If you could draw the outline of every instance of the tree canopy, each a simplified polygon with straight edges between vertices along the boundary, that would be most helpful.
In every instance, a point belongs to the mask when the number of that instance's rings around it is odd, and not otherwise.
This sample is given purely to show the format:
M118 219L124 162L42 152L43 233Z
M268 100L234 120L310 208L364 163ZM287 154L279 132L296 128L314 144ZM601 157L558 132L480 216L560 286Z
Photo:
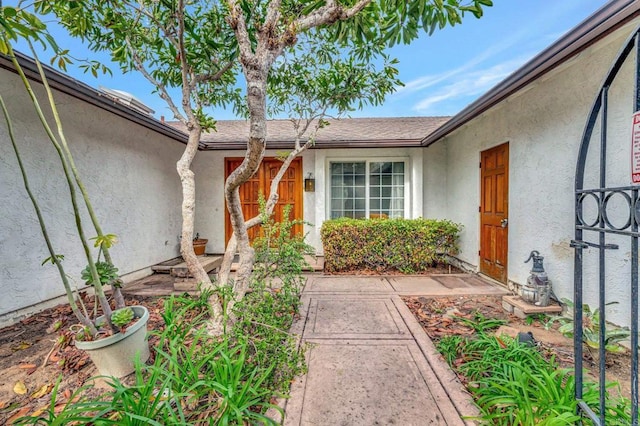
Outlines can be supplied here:
M191 166L203 131L215 128L215 118L210 114L212 106L231 108L238 114L246 116L250 124L244 161L226 178L224 194L241 259L234 284L235 298L242 298L247 288L255 257L247 234L247 221L242 212L239 188L257 171L265 152L267 136L266 123L269 115L282 114L292 119L296 135L295 144L282 166L313 143L314 132L326 124L325 117L342 115L368 104L380 104L399 84L396 60L386 55L386 49L398 43L410 43L422 34L450 25L460 24L464 15L482 16L483 8L493 4L490 0L138 0L28 0L38 14L54 14L70 34L85 41L92 50L108 52L123 72L137 71L153 84L160 97L166 101L175 118L186 127L189 139L177 166L183 189L181 251L193 276L200 282L211 284L208 276L197 260L191 244L195 212L195 179ZM277 184L269 196L268 207L277 203ZM3 16L22 13L19 7L3 10ZM178 88L182 95L176 98L170 95L170 88ZM230 268L230 256L225 256L222 270ZM220 282L226 285L228 276L220 274ZM308 139L302 144L302 135L309 130ZM219 308L214 314L221 317ZM212 304L220 307L219 300Z

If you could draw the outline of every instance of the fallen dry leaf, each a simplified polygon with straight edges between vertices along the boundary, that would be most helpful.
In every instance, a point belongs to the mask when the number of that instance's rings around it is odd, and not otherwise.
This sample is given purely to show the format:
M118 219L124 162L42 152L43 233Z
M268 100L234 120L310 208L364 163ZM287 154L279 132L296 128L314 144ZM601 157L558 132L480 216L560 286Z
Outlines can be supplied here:
M63 411L67 404L68 403L64 402L62 403L57 403L54 408L54 413L57 414L58 414Z
M7 420L7 424L12 424L18 419L23 416L27 415L31 408L27 407L22 407L21 409L16 412L8 419Z
M23 369L30 369L38 367L34 364L20 364L18 367L18 368Z
M28 342L24 341L23 341L18 344L13 346L12 347L11 349L15 351L18 351L26 349L32 346L32 344Z
M27 393L27 388L22 380L20 380L14 384L13 390L16 394L21 395L23 395Z
M35 399L40 398L50 393L54 386L54 385L50 383L42 386L36 391L35 392L31 394L31 397Z
M45 405L35 410L33 413L29 414L34 417L38 417L46 411L49 407L49 405Z
M65 389L62 393L62 394L66 400L70 398L72 394L70 389Z

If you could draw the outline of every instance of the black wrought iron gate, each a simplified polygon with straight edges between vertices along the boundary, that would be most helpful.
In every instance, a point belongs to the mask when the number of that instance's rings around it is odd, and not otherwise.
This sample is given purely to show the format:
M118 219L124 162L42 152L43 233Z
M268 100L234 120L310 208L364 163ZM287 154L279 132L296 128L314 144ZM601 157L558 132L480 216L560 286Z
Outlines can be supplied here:
M638 425L638 246L640 220L640 184L627 185L630 180L625 183L611 182L608 178L612 164L607 161L608 155L617 144L632 144L628 137L623 140L607 140L609 125L609 100L610 89L623 67L634 66L634 77L633 112L629 107L628 120L630 131L632 113L640 110L640 28L638 28L627 41L612 65L592 106L584 131L578 157L575 182L575 239L571 244L575 248L574 269L574 341L576 396L579 402L579 413L589 418L597 425L607 425L605 405L606 396L605 375L607 314L607 292L610 282L606 279L612 272L621 273L608 265L613 252L619 257L624 251L626 271L622 274L626 282L616 284L628 287L629 300L615 301L625 305L623 312L630 315L631 339L631 362L630 381L633 425ZM589 404L584 400L583 353L583 306L585 285L598 292L599 326L599 404ZM615 203L617 221L612 220L612 207ZM629 161L624 164L616 164L619 168L628 167ZM594 135L594 129L599 129L599 134Z

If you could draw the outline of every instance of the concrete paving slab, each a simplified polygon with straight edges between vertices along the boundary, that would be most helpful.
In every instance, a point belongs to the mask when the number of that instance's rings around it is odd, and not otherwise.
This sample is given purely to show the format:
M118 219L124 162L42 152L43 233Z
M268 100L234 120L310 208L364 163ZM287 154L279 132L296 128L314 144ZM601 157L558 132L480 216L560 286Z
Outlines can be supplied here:
M312 297L310 301L309 316L309 322L304 338L320 338L343 339L359 338L368 339L388 339L409 338L408 330L393 303L389 298L381 298L377 299L352 297L346 298L320 298Z
M295 323L291 331L302 337L301 342L311 344L307 354L309 372L293 383L290 399L279 403L286 410L285 425L375 425L387 424L410 425L476 425L469 417L477 416L478 412L471 397L446 363L399 295L413 295L449 296L463 294L502 294L506 291L501 287L468 274L451 274L442 279L438 276L391 276L385 277L309 276L302 298L303 303L300 320ZM280 422L281 417L271 410L270 416Z
M284 425L382 425L386 424L409 425L460 425L464 424L446 396L432 392L432 372L414 341L351 341L345 340L333 342L310 340L314 344L309 352L309 371L302 383L295 387L290 400Z
M427 277L423 276L405 276L389 277L388 279L397 294L403 295L424 296L444 296L467 295L497 295L510 294L508 290L505 288L482 279L472 274L457 274L453 275L435 275Z
M439 382L440 386L432 385L433 392L445 392L450 402L452 403L460 417L465 419L464 424L468 426L474 426L478 425L474 421L469 419L479 416L479 410L473 401L472 397L446 362L411 311L397 294L392 299L416 343L420 349L424 358L429 365L434 374L431 383Z
M390 293L394 291L385 278L381 277L371 277L335 276L316 276L310 277L305 288L305 293L316 292L321 292L334 293L338 292L353 293Z

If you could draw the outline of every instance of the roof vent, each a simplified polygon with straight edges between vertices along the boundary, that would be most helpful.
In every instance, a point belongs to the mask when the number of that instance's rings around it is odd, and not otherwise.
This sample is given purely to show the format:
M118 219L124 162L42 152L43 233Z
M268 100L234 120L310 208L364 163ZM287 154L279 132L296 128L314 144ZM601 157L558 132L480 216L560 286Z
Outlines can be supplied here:
M136 111L145 115L152 116L155 112L130 93L123 91L114 89L110 89L99 85L99 90L109 97L109 98L118 103L126 106Z

